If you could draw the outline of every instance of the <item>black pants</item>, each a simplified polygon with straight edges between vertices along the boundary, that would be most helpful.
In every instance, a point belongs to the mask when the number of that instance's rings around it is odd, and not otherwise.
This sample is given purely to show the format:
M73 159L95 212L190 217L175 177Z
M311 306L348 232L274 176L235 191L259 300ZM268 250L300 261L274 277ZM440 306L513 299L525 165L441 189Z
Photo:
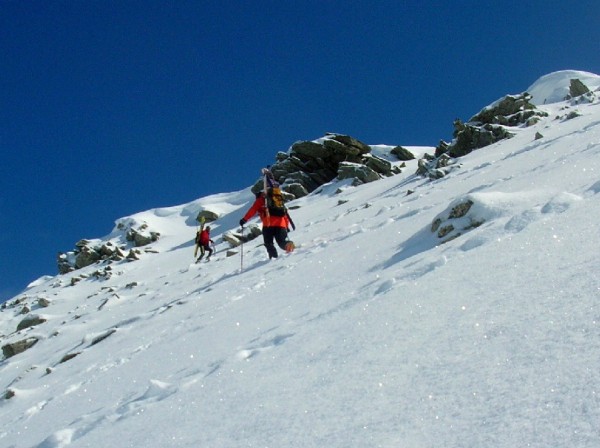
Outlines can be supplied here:
M197 261L199 261L204 257L205 253L205 251L208 251L208 255L207 260L210 259L211 254L212 256L213 251L209 245L200 245L200 250L201 254Z
M287 242L287 229L280 227L263 227L263 235L264 243L268 253L269 258L277 258L278 254L277 250L274 244L274 240L280 248L284 250Z

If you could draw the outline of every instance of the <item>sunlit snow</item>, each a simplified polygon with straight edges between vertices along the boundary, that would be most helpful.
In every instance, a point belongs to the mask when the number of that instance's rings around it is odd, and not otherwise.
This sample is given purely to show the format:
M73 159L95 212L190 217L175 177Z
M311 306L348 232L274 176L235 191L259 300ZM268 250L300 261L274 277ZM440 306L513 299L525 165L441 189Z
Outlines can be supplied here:
M248 190L201 198L189 204L150 210L118 221L146 222L162 236L138 261L113 263L110 279L88 278L71 285L71 277L98 270L97 264L66 275L40 278L19 295L45 323L16 332L23 303L0 312L1 345L31 337L40 339L31 349L0 362L0 446L9 448L200 447L600 447L600 276L598 272L600 205L600 101L582 104L559 101L567 93L571 72L558 72L539 79L530 90L549 116L532 127L514 129L515 136L455 160L460 167L436 182L415 175L417 161L409 161L401 174L359 187L332 185L290 204L297 230L290 234L298 250L269 262L259 238L244 245L242 255L224 256L228 246L219 236L235 228L254 197ZM193 264L195 216L202 207L217 211L223 216L211 225L218 252L208 263ZM466 200L474 203L466 216L456 219L447 243L430 230L436 218L447 219L452 208ZM387 145L372 141L378 153L384 153ZM51 302L45 309L37 305L39 297ZM421 155L435 148L410 148ZM564 118L575 109L580 116ZM583 82L600 79L592 74Z

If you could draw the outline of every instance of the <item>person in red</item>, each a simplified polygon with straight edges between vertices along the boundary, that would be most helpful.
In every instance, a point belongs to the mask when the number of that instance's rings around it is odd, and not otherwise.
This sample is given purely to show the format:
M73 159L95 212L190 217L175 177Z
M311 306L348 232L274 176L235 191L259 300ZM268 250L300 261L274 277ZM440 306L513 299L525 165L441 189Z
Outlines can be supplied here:
M256 198L253 204L244 216L239 222L242 227L255 215L258 214L263 225L262 231L264 243L270 259L278 257L278 252L274 243L276 242L279 247L287 252L292 252L295 247L294 243L288 239L288 228L290 224L289 216L286 212L284 216L275 216L268 213L264 192L256 193Z
M206 260L209 261L211 256L213 252L212 247L211 249L210 244L215 242L210 238L210 230L211 230L210 226L205 227L207 228L202 229L199 233L197 237L197 245L199 246L201 254L199 258L195 261L198 262L204 257L206 251L208 251L208 255Z

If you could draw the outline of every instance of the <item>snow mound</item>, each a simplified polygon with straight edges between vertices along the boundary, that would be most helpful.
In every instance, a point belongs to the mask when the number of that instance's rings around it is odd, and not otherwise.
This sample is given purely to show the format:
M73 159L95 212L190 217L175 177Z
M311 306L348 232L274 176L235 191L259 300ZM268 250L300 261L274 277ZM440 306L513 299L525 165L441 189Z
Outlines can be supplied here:
M573 70L563 70L544 75L531 85L527 90L533 97L532 103L536 105L555 103L564 101L569 92L570 79L578 79L584 83L590 90L596 90L600 85L600 76L589 72Z

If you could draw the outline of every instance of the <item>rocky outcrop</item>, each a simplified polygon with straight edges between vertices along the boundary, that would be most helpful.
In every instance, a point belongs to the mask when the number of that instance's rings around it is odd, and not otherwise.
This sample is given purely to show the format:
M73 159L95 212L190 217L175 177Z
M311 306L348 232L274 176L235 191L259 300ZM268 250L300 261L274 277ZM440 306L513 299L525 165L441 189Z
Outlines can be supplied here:
M83 239L77 242L73 251L65 252L60 252L57 257L58 270L60 274L65 274L91 265L98 262L103 261L110 263L125 260L138 260L138 255L142 253L135 248L145 246L157 241L160 237L160 233L149 229L148 225L144 223L136 227L131 220L127 223L126 220L118 223L116 229L124 233L121 238L125 240L124 244L117 245L114 241L104 241Z
M529 126L538 121L542 117L546 117L548 114L540 110L530 102L532 97L529 93L525 92L519 95L508 95L489 106L483 109L468 121L475 125L494 124L511 127L521 126L522 125Z
M424 177L428 177L432 180L443 178L445 176L450 173L450 171L461 166L456 161L446 154L442 154L438 157L434 157L426 153L423 158L419 159L416 174Z
M464 124L459 120L454 121L454 142L448 147L447 154L451 157L460 157L468 154L474 150L479 149L492 144L503 139L509 138L514 135L503 126L488 123L480 125L468 124Z
M453 141L449 143L443 141L437 146L433 157L419 160L417 174L435 179L443 177L449 170L439 169L452 164L447 160L438 160L443 155L452 159L464 156L475 150L488 146L504 139L510 138L515 134L509 130L513 127L531 126L536 123L543 117L548 117L547 113L540 110L531 103L532 96L526 92L519 95L507 95L481 111L465 123L458 119L454 123Z
M287 195L286 201L305 196L314 191L322 185L337 179L354 178L356 184L366 183L399 173L400 169L394 166L391 162L371 154L371 147L350 136L338 134L327 134L324 138L314 141L301 141L293 144L288 153L279 152L276 157L276 162L271 166L271 170L276 180L281 184L282 190ZM393 152L400 160L407 160L415 157L402 147L397 147L397 151ZM256 194L264 187L260 178L251 189Z
M447 210L436 217L432 223L430 228L431 232L435 234L441 243L445 243L458 237L470 230L478 227L485 222L482 218L471 212L474 202L472 199L467 197L453 202Z

